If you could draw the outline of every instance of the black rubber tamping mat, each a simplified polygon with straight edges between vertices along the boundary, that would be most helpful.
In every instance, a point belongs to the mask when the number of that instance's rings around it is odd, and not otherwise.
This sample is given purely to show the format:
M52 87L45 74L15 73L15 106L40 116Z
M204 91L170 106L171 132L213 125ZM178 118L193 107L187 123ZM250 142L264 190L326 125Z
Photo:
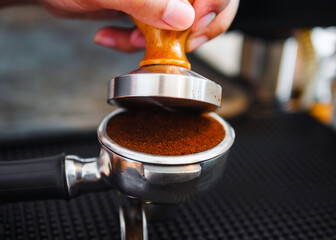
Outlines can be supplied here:
M237 136L221 183L203 197L181 204L174 220L163 222L149 223L149 239L270 239L336 239L336 133L316 121L304 113L298 113L236 122L232 122ZM120 239L118 212L118 201L116 193L112 191L88 194L69 201L56 200L34 201L0 205L0 239ZM52 155L64 151L68 154L77 154L84 157L97 156L100 149L94 132L89 134L77 134L60 137L38 137L34 139L5 142L0 143L0 160L8 160Z

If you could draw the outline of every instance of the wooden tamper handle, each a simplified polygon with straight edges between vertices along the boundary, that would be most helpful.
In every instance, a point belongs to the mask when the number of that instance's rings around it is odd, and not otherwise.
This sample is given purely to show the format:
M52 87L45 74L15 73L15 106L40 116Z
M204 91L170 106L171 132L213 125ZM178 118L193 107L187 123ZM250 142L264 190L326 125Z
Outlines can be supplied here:
M146 40L146 50L145 55L139 65L141 67L151 65L162 65L160 64L181 66L190 69L191 65L186 57L185 53L185 49L186 41L190 31L189 29L182 31L163 30L143 23L135 19L133 19L135 23L144 36ZM195 0L188 0L192 4Z

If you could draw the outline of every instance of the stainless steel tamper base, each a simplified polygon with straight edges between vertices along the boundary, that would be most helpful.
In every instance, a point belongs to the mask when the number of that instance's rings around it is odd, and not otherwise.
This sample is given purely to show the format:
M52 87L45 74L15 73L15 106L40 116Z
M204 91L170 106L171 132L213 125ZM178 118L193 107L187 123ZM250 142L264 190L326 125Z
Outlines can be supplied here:
M108 90L108 103L113 104L130 109L145 109L177 111L209 112L215 111L220 107L222 90L220 85L192 71L182 67L170 65L154 65L150 66L146 66L126 74L111 79Z

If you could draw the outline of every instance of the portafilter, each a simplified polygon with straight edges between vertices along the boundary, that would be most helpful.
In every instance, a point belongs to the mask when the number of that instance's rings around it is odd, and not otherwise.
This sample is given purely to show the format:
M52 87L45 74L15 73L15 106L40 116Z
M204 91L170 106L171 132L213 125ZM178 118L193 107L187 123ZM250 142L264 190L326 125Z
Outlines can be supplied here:
M223 173L229 150L234 141L235 135L234 131L230 125L215 113L208 113L209 117L213 118L219 122L225 130L225 136L221 143L213 148L206 151L188 155L170 156L153 155L134 151L126 148L113 141L106 132L106 127L114 116L128 110L120 108L111 113L102 120L98 129L98 138L101 144L101 151L99 157L86 159L76 156L63 154L51 157L30 160L0 161L0 202L9 201L26 200L46 198L59 198L68 199L84 193L114 188L121 193L121 201L120 216L122 239L147 239L146 219L144 210L146 205L150 203L178 203L192 198L205 192L219 180ZM135 200L128 200L125 196L130 198Z

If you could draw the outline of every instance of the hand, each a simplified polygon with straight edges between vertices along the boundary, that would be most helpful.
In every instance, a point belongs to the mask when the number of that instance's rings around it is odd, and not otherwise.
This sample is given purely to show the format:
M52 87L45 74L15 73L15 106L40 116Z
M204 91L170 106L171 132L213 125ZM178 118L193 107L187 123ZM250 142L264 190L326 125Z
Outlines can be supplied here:
M147 3L141 6L132 16L150 25L165 29L179 30L183 30L191 27L192 32L188 39L186 48L188 53L200 47L204 43L219 35L227 30L231 24L236 14L240 0L195 0L193 7L185 0L165 0L161 1L153 0L140 0ZM95 43L126 52L133 52L145 47L145 40L141 33L138 29L122 29L114 27L107 27L100 29L96 34ZM155 10L157 6L150 2L161 2L160 8ZM142 19L136 15L142 12L147 17ZM157 12L158 14L150 16L150 12ZM177 3L173 6L177 9L172 9L173 2Z
M190 52L196 49L206 42L227 31L231 24L237 12L239 4L239 0L196 0L193 6L196 13L195 20L191 28L192 32L188 39L187 44L187 52Z
M234 18L239 4L239 0L195 0L192 7L187 0L38 0L47 9L58 16L70 18L71 17L101 19L113 19L128 14L145 23L162 29L183 30L191 27L192 32L187 42L187 52L195 50L204 43L224 32L228 29ZM145 40L139 29L129 29L114 27L107 27L100 29L96 34L95 39L95 43L126 52L133 52L145 47Z

